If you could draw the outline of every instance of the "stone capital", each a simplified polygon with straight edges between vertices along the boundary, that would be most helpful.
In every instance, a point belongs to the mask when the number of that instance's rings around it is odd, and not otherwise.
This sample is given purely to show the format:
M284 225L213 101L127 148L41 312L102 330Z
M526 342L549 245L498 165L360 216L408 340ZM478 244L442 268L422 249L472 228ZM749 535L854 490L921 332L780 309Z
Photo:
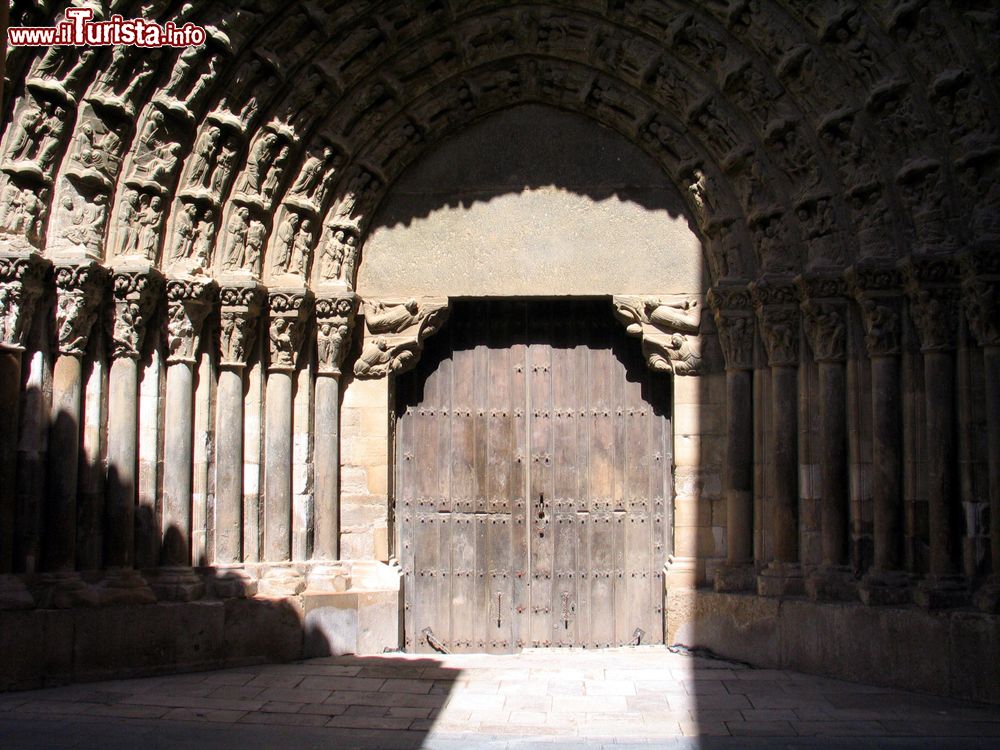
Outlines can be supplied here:
M847 269L845 276L849 291L858 303L865 332L865 342L869 357L898 356L902 349L903 276L895 266L873 261L859 263Z
M12 255L0 255L0 317L0 348L19 351L24 349L37 303L43 292L43 281L49 263L35 253Z
M216 285L213 281L184 279L169 279L166 285L168 314L167 319L167 337L168 345L167 362L171 364L180 363L194 364L204 320L210 312L215 300Z
M905 279L905 290L910 302L910 313L920 341L922 351L951 351L957 348L962 298L958 268L953 257L949 256L910 256L899 263Z
M242 368L246 366L252 351L252 345L257 329L257 321L260 315L266 293L264 287L251 283L244 285L231 285L221 287L219 292L221 306L220 317L220 363L223 367Z
M980 250L962 254L959 259L966 316L969 324L969 329L981 347L1000 347L1000 252Z
M756 311L762 339L767 353L769 367L793 367L798 365L800 312L797 287L791 277L779 276L765 276L750 284L750 291Z
M293 372L298 366L305 334L312 306L312 295L307 289L271 289L268 296L269 326L268 333L269 355L268 372Z
M818 272L799 276L796 280L801 298L800 308L803 314L803 325L806 337L816 362L842 362L846 361L847 283L841 272Z
M647 296L623 296L612 297L615 317L626 327L627 334L641 339L643 353L651 370L682 375L696 375L700 373L702 364L700 332L702 301L696 297L689 295Z
M708 293L708 302L712 309L727 370L749 370L753 368L753 356L755 329L754 312L751 296L745 284L712 287Z
M56 291L56 326L57 348L61 355L82 357L85 353L93 325L98 316L108 277L107 270L95 261L70 264L59 264L55 267L54 276Z
M140 357L148 324L155 311L163 285L163 277L149 266L134 269L122 268L115 270L112 277L112 292L114 304L114 316L112 332L112 353L114 358L127 358L136 359Z
M315 304L317 331L318 374L336 376L341 375L341 365L346 353L351 329L354 321L356 306L356 298L354 294L347 293L336 296L319 296Z
M378 378L392 374L399 374L412 368L418 361L426 339L442 328L449 314L449 302L447 297L366 300L363 305L363 313L365 321L365 334L362 352L354 367L355 376L368 378Z

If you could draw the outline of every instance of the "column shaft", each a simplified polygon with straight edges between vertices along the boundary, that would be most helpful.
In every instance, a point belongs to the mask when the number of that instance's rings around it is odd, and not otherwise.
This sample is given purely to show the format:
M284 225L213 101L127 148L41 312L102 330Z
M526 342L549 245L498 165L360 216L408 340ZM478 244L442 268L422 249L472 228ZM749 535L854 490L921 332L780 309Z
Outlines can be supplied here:
M727 562L732 565L749 564L753 558L753 496L753 461L752 378L750 370L727 369L726 374L727 398L727 441L726 460L723 477L727 511Z
M770 471L770 511L767 516L771 527L774 560L781 563L794 563L798 561L798 476L797 434L797 368L790 366L771 366L772 410L770 445L771 450Z
M47 480L48 486L43 542L44 569L53 572L73 571L75 565L75 552L77 509L77 488L81 426L82 384L82 365L80 357L71 355L59 355L53 369L52 400Z
M216 433L216 477L215 562L226 565L235 564L242 562L243 446L243 377L242 368L224 367L219 374L217 400L218 423Z
M187 566L191 564L190 545L191 533L193 409L193 378L192 365L186 362L175 362L168 365L166 377L166 401L164 411L164 462L162 508L163 538L161 552L161 564L169 566Z
M845 565L847 561L847 525L848 521L846 392L845 387L846 375L844 362L834 361L819 362L821 464L820 468L821 494L821 542L822 564L833 567Z
M339 530L339 431L339 377L332 375L321 375L316 379L315 394L315 455L314 459L315 475L314 540L313 558L323 560L336 560L338 556Z
M136 360L130 357L117 357L112 363L109 375L107 464L106 505L105 566L113 568L131 568L134 557L134 514L137 472L137 399L138 389L137 385L138 365Z
M902 430L900 380L900 365L898 355L872 356L871 363L872 382L874 511L874 570L880 573L900 570L902 564L901 546L902 526Z
M947 351L924 351L924 364L927 441L927 480L929 515L930 572L932 576L950 576L957 572L953 534L955 529L953 519L955 513L954 500L957 479L955 469L956 450L954 428L955 406L955 366L953 354Z
M280 562L289 561L291 556L291 486L292 432L292 373L283 371L271 371L268 376L266 390L265 502L263 559L267 562Z
M21 377L21 351L13 349L0 349L0 574L11 573L13 568L14 526L16 496L17 441L19 416L19 396Z
M988 459L990 522L990 544L992 573L995 579L1000 579L1000 386L1000 347L991 346L984 349L984 363L986 390L986 409L988 436Z

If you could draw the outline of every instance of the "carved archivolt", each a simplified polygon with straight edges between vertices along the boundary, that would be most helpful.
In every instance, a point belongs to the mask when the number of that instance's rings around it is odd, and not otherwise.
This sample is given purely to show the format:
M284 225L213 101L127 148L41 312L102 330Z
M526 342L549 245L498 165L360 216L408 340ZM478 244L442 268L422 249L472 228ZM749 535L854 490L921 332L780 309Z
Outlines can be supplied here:
M638 296L615 296L612 301L616 318L624 325L628 334L642 339L643 353L651 369L679 375L695 375L700 373L702 362L700 332L702 303L697 297L676 295L668 297Z
M355 376L377 378L392 374L398 374L412 368L418 361L426 338L437 332L446 322L449 310L447 298L421 298L417 299L401 299L365 300L363 306L365 329L363 349L354 367Z

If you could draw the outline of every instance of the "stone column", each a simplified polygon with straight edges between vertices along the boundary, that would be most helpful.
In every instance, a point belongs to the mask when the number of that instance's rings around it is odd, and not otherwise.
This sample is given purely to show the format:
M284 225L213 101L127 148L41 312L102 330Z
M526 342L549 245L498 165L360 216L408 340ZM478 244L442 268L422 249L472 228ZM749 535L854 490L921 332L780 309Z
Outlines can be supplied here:
M157 596L162 600L189 601L200 597L204 591L203 581L191 565L194 398L194 371L202 327L214 301L215 284L201 280L172 279L167 282L167 365L164 410L164 441L162 495L162 542L160 552L160 568L152 583Z
M113 273L112 288L115 308L112 338L112 362L109 374L105 552L106 577L101 584L101 601L106 604L136 604L156 601L153 592L134 568L134 518L136 499L138 464L138 364L142 351L147 325L154 314L163 286L162 277L147 264L119 268Z
M871 362L872 420L872 443L874 554L872 566L866 573L859 587L859 595L866 604L899 604L910 600L909 579L903 568L903 432L900 368L902 316L902 280L895 268L869 263L853 266L848 273L848 280L860 307L865 333L866 348Z
M763 277L750 285L770 370L771 390L770 397L771 417L768 432L766 464L768 472L765 523L771 534L773 558L758 577L758 594L768 596L800 594L803 590L802 573L798 556L798 519L797 376L800 312L796 286L791 279L783 277Z
M43 543L43 570L38 596L41 606L61 608L98 603L96 592L83 582L75 571L78 480L83 389L82 364L93 325L97 317L107 277L104 269L93 261L79 264L58 266L55 271L57 356L53 373L46 498Z
M726 503L727 558L725 563L716 570L714 585L716 591L723 592L753 590L755 578L753 543L753 376L754 313L750 296L745 285L715 287L709 291L708 300L712 308L725 361L726 379L726 452L723 469L723 493Z
M17 453L22 356L36 306L42 293L46 263L35 253L0 256L0 370L0 609L20 609L34 607L34 601L21 580L12 575L14 552L14 525L17 501L16 491Z
M849 510L846 374L846 342L847 286L840 272L814 272L798 278L805 334L819 371L820 488L821 566L811 573L806 583L807 592L814 599L852 599L856 596L848 561Z
M305 585L300 573L291 566L292 472L292 418L293 378L300 356L311 304L308 292L300 289L288 290L272 290L269 295L269 359L266 389L265 438L265 475L263 549L262 560L270 565L257 586L261 594L281 596L298 594Z
M340 512L339 491L340 449L340 385L341 365L349 344L355 311L355 296L349 292L338 296L322 296L316 300L317 354L317 371L314 420L315 442L315 487L313 560L326 562L335 561L339 558ZM318 565L312 569L309 583L310 589L331 589L337 574L330 566Z
M248 596L256 592L256 582L243 570L243 521L244 415L243 410L244 370L254 349L257 336L257 323L264 295L263 288L253 285L227 286L221 288L220 368L217 393L216 462L215 549L216 578L211 583L216 595L225 597Z
M955 350L958 338L961 297L956 266L951 257L913 256L901 264L906 280L906 291L910 301L910 312L920 340L924 371L927 442L926 473L930 562L929 573L915 594L916 603L929 608L956 606L963 604L968 598L968 588L958 563L961 503L957 465L956 374Z
M988 447L987 462L989 487L991 575L973 599L977 607L989 613L1000 613L1000 385L1000 289L1000 256L991 247L965 254L961 259L965 308L970 330L983 352L984 377L986 400L982 405L986 414Z

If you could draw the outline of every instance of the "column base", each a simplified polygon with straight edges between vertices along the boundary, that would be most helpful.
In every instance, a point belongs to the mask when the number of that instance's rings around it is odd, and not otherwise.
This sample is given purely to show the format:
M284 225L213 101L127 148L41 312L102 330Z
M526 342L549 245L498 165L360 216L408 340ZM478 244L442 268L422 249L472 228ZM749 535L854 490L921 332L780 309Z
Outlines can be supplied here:
M721 593L733 593L753 590L755 585L755 570L752 562L732 564L725 564L716 569L714 581L714 591Z
M258 596L283 597L297 595L305 589L305 578L297 569L290 566L274 566L265 568L258 582L257 591Z
M100 604L104 606L142 604L151 604L156 602L156 596L140 573L130 568L109 569L104 578L96 588Z
M698 559L694 557L682 557L670 556L664 567L664 588L696 588L699 582Z
M803 574L799 563L771 562L757 577L757 592L759 596L775 597L792 596L799 596L805 593Z
M859 595L857 582L850 569L845 566L821 566L807 576L804 583L806 593L811 599L819 601L856 601Z
M77 572L72 571L43 573L39 577L36 585L32 587L39 607L49 609L66 609L76 607L96 606L100 604L101 598L99 592L82 580Z
M351 586L351 579L350 570L343 565L329 564L323 564L313 567L309 574L308 579L307 592L330 592L337 593L347 591Z
M991 614L1000 614L1000 574L995 574L990 576L981 588L976 592L973 600L976 607L982 611Z
M910 578L904 571L869 571L863 578L858 588L859 597L864 604L872 606L909 604L913 597Z
M14 575L0 575L0 610L11 610L30 609L35 607L35 600L22 581Z
M926 609L943 609L963 606L969 604L970 594L967 583L963 577L958 575L928 575L920 584L913 594L913 599L916 604Z
M193 568L186 566L171 566L158 569L151 581L151 586L159 600L166 601L188 602L201 598L205 592L205 585L203 580Z
M242 565L233 565L231 566L215 566L207 570L207 588L211 595L217 598L252 598L257 592L258 584L256 579Z

